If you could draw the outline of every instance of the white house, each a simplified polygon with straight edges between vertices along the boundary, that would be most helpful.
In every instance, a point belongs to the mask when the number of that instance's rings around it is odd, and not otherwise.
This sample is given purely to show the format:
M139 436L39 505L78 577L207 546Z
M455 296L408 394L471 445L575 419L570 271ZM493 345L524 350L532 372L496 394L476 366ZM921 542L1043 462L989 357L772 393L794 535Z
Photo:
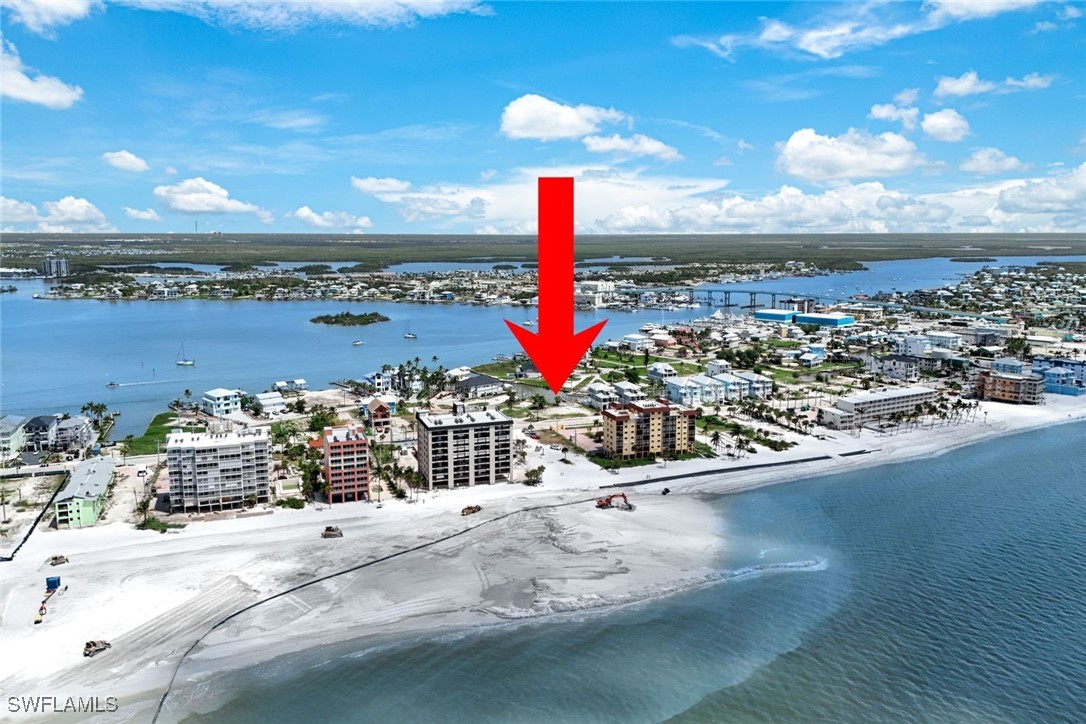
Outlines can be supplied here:
M735 376L745 380L747 384L747 396L762 399L767 398L772 391L773 380L750 371L740 371L735 373Z
M286 407L285 400L278 391L259 393L255 397L260 403L265 415L279 414L285 411Z
M648 366L647 371L647 376L651 379L663 382L677 375L676 371L669 364L661 362L657 362Z
M722 374L713 375L713 379L721 385L723 389L722 395L724 400L736 400L748 396L748 392L749 386L746 380L731 373L720 373Z
M617 402L623 405L628 405L645 399L646 395L640 385L626 381L622 381L614 385L615 394L617 398Z
M655 348L655 344L649 336L642 334L635 333L626 335L622 339L622 344L634 351L641 351Z
M927 338L933 346L951 350L957 350L961 348L962 342L962 336L951 332L937 331L927 332Z
M590 407L599 410L605 409L608 405L617 401L617 396L613 387L607 383L599 382L594 382L588 386L586 390L587 394L586 404Z
M897 351L901 354L920 357L927 355L930 351L932 344L928 337L921 336L907 335L897 340Z
M230 390L223 388L215 388L204 393L201 403L202 411L211 416L222 417L241 410L241 398L242 394L240 390Z
M724 360L710 360L707 364L706 374L709 376L713 376L726 373L731 373L732 369L731 364Z

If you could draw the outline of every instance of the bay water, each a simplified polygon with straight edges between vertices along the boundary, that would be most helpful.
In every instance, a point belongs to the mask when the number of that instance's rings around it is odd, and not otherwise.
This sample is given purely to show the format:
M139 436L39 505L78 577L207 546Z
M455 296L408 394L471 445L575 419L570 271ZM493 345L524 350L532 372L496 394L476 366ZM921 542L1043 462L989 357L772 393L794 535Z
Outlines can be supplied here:
M816 722L1082 722L1086 710L1086 424L1072 423L984 442L930 459L793 482L731 496L706 497L718 513L726 551L718 562L722 581L701 589L616 609L414 639L302 653L202 683L217 708L185 719L190 724L315 721L347 722ZM187 699L183 683L177 701Z

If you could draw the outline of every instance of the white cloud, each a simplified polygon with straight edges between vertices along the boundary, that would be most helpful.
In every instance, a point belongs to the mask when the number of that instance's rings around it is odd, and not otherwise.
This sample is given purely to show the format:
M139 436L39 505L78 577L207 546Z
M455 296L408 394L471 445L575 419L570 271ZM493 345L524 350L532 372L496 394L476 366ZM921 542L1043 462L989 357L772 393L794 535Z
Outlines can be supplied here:
M354 188L364 193L375 194L406 191L411 188L411 183L407 181L389 177L383 178L370 177L360 178L352 176L351 183Z
M960 169L978 175L991 175L1009 171L1019 170L1025 168L1018 158L1004 154L1001 150L993 147L987 147L975 150L970 157L961 163Z
M641 134L635 134L627 139L617 134L606 137L602 136L587 136L582 139L587 150L596 153L613 153L623 156L635 157L642 156L652 156L669 161L683 159L676 149L658 140Z
M1073 5L1068 4L1061 6L1060 18L1064 20L1070 20L1080 18L1083 14L1083 10Z
M737 142L737 149L740 154L747 150L754 150L754 146L743 139L739 139Z
M904 129L911 129L915 128L919 112L916 107L899 107L892 104L877 104L872 106L869 117L878 120L893 121L900 121Z
M160 221L161 219L155 210L151 208L144 210L137 209L129 207L124 207L124 210L127 216L132 219L144 221Z
M901 91L894 96L894 101L897 106L911 106L915 103L919 95L919 88L910 88Z
M805 23L792 25L772 18L761 18L762 29L743 33L735 33L714 37L684 35L671 38L674 45L682 47L701 47L720 57L732 60L737 49L748 47L794 55L808 55L823 59L837 58L847 53L881 46L895 40L940 29L954 23L990 17L1003 13L1028 8L1041 0L948 0L928 0L922 4L855 3L833 4Z
M151 169L145 160L126 150L103 153L102 157L107 163L115 168L136 173L141 173Z
M880 177L903 174L927 164L923 155L917 152L916 146L905 137L895 133L884 133L876 136L861 130L853 129L838 137L823 136L808 127L794 132L787 142L777 144L777 169L796 177L816 181Z
M947 142L954 142L962 140L970 133L969 122L954 109L945 109L934 113L926 114L921 122L921 126L924 132L935 140Z
M503 110L501 120L501 130L507 137L515 139L532 139L546 141L560 139L576 139L596 132L602 122L620 122L628 118L625 114L612 108L608 109L588 105L568 106L534 94L526 94L509 103Z
M729 166L733 165L732 160L725 156L721 156L712 162L714 166Z
M497 169L490 169L486 169L480 173L480 179L485 181L490 180L498 175Z
M0 196L0 225L13 224L34 224L33 231L48 233L111 232L116 230L103 213L92 203L86 199L67 196L55 201L43 201L41 211L33 204Z
M23 25L32 32L47 37L54 37L53 28L67 24L85 17L100 4L97 0L0 0L0 6L9 11L12 22Z
M373 226L372 220L367 216L355 216L345 212L329 212L317 213L307 206L302 206L293 212L293 216L311 226L324 229L337 228L350 228L354 229L369 228Z
M121 4L149 10L170 11L192 16L216 25L262 30L293 31L317 24L334 24L370 27L410 26L419 20L460 13L488 14L490 8L474 0L427 0L423 2L412 0L292 0L288 2L271 2L248 0L116 0Z
M244 118L245 121L280 130L305 131L312 131L317 130L325 124L328 120L326 116L305 110L274 110L262 109L253 112Z
M1043 75L1039 73L1031 73L1020 79L1008 77L1001 83L981 79L975 70L970 70L957 77L940 76L937 80L937 85L933 95L937 97L953 96L958 97L991 92L1007 93L1022 90L1031 90L1048 88L1055 80L1055 75Z
M1028 34L1032 35L1044 32L1051 32L1059 29L1061 27L1057 23L1050 21L1037 21L1032 29Z
M999 194L998 207L1002 211L1013 213L1051 213L1074 212L1080 219L1086 209L1086 162L1067 173L1048 178L1027 180L1019 185L1004 190Z
M154 188L153 192L169 209L187 214L210 213L254 213L261 221L266 223L272 219L270 213L253 204L230 198L229 192L224 188L201 177L197 177L183 180L173 185L161 185Z
M53 110L61 110L69 108L83 97L83 90L78 86L67 85L57 78L36 73L24 65L15 46L0 37L0 95L13 100L37 104Z
M172 166L168 166L165 168L165 172L169 175L176 175L178 172L176 168Z

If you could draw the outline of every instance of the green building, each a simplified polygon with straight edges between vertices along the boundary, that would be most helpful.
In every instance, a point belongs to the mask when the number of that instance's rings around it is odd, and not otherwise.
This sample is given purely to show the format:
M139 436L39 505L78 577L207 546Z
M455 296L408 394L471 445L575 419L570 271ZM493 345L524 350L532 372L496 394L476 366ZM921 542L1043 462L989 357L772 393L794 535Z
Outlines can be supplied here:
M111 458L95 457L80 464L71 475L67 484L56 497L54 507L58 528L77 528L95 524L105 508L108 489L114 473L115 461Z

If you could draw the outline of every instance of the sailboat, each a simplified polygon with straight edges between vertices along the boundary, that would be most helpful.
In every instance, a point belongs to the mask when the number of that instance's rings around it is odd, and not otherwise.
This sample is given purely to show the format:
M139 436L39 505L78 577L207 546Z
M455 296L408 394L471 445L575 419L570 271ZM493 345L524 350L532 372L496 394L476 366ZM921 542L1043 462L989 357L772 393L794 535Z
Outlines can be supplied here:
M195 366L195 359L188 359L185 355L183 341L180 346L180 347L176 361L176 364L180 366Z
M408 323L405 329L403 336L406 339L417 339L417 335L411 332L410 327L410 323Z

